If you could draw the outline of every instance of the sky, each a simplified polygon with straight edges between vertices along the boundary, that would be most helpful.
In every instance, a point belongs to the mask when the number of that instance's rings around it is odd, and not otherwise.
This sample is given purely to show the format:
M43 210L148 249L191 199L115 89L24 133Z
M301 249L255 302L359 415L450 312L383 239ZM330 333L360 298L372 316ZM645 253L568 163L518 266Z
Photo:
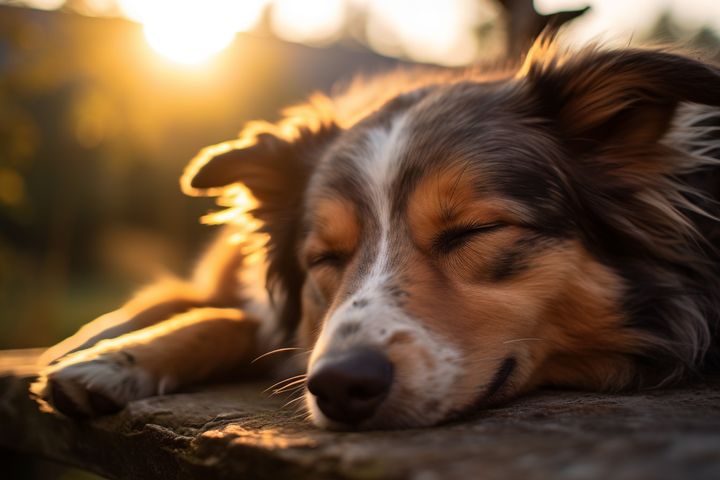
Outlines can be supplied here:
M259 21L263 9L272 4L271 25L275 34L288 41L323 46L337 40L358 11L366 11L367 21L361 27L370 47L380 53L425 62L452 65L466 64L480 55L475 29L484 24L491 24L498 16L497 5L488 0L154 0L84 0L83 12L93 15L121 15L142 23L148 44L157 52L178 62L190 64L203 62L229 45L236 33L251 30ZM683 29L696 30L706 26L720 33L720 0L536 0L536 9L545 13L591 5L591 11L573 23L567 33L568 42L580 44L593 40L627 43L633 38L640 36L655 24L663 13L669 12ZM35 8L54 9L62 7L66 0L0 0L5 3L24 4Z

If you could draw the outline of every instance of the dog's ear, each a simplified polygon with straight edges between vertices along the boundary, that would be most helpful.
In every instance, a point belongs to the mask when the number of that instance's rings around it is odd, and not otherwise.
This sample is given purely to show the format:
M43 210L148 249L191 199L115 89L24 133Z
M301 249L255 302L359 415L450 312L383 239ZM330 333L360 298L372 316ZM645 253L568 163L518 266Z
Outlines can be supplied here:
M281 322L287 333L291 335L299 318L300 292L304 276L297 258L297 243L301 226L303 200L308 181L317 161L340 130L333 120L328 98L314 96L310 103L284 110L284 119L276 124L253 122L245 128L238 139L204 149L187 167L181 179L181 187L186 194L197 196L223 196L235 184L244 184L259 203L249 212L263 223L260 231L268 234L267 252L268 262L268 287L275 298L282 299Z
M295 169L295 153L290 142L269 132L260 132L248 135L245 130L241 138L205 148L193 159L184 173L181 181L184 192L193 195L212 195L214 190L239 182L245 184L252 190L256 190L261 197L261 192L272 187L275 177L281 181L285 169Z
M328 136L326 132L299 131L296 139L288 139L267 131L249 133L247 128L239 139L226 142L203 149L190 163L181 178L182 189L187 194L195 196L219 196L230 186L239 183L245 185L260 203L260 209L281 209L287 204L293 204L302 192L316 156L319 152L319 143ZM259 124L255 123L249 129L255 130Z
M531 51L519 75L529 83L543 115L553 120L561 136L581 151L609 145L623 145L656 142L668 131L678 103L687 102L720 106L720 69L686 57L664 52L632 49L613 51L588 50L565 57L549 52L554 45L540 43Z
M315 94L308 103L285 109L283 119L275 125L265 122L250 122L237 139L209 147L201 151L190 163L181 177L181 185L184 193L195 196L216 196L231 184L242 183L247 187L266 209L276 204L293 201L298 189L304 188L304 183L323 148L340 131L333 120L330 99Z

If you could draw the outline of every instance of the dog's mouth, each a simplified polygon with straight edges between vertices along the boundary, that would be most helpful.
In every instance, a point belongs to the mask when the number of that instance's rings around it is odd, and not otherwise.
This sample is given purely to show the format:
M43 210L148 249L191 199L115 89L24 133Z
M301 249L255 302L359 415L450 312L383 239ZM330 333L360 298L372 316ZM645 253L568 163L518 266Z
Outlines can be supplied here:
M498 368L490 383L488 385L469 406L449 415L447 421L451 422L464 420L473 417L483 410L489 408L496 406L508 398L507 392L510 385L510 381L517 367L517 360L511 356L504 359Z
M503 392L503 388L507 385L517 366L517 360L512 356L506 358L501 364L494 376L492 381L487 389L483 392L475 403L476 408L490 405L501 397Z

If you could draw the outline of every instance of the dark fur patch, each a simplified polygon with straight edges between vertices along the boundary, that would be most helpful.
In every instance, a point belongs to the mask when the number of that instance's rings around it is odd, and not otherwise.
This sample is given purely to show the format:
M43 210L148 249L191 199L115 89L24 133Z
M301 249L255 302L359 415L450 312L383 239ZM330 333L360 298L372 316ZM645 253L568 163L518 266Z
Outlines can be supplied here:
M498 282L507 280L529 268L531 264L531 260L543 250L555 244L555 240L551 237L547 237L539 234L535 234L519 240L505 250L494 260L490 276L492 282Z
M359 331L361 327L360 323L356 322L348 322L341 325L338 329L336 335L341 338L346 338L353 335Z
M366 298L355 300L352 302L352 306L359 309L363 308L369 304L369 300Z

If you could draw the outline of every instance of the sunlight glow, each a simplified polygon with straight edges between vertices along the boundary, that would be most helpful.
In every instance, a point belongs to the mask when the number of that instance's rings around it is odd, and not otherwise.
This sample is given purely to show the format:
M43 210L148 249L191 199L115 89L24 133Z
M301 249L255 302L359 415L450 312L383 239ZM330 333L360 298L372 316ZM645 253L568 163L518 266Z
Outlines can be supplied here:
M286 41L317 45L328 44L345 36L359 38L380 54L445 65L463 65L481 58L492 58L500 52L502 40L478 36L499 21L501 12L496 0L161 0L0 0L0 4L9 3L47 10L64 7L94 16L115 16L119 12L141 23L148 43L155 51L179 63L194 64L205 62L232 43L236 33L249 30L257 24L267 7L273 33ZM591 10L564 28L563 42L569 45L584 45L590 42L624 45L644 42L663 15L670 15L672 32L679 37L696 34L702 27L720 33L720 0L534 0L535 7L542 14L590 6Z
M258 20L268 0L186 0L182 1L166 0L120 0L121 7L127 16L142 23L145 36L149 44L155 51L176 62L186 64L197 64L208 60L231 44L237 32L250 29Z
M387 55L404 55L416 60L447 65L461 65L471 62L477 55L478 44L476 40L474 30L484 3L476 0L449 0L442 2L431 0L368 0L369 20L367 28L368 39L373 48Z
M346 18L345 0L274 0L272 22L274 32L283 39L295 42L320 43L326 43L337 38L344 26Z
M536 7L542 14L560 10L579 8L588 5L592 6L590 11L568 26L565 38L580 46L592 42L626 44L636 38L641 38L653 27L663 14L670 14L673 20L679 27L692 31L705 27L720 32L720 1L715 0L557 0L535 0Z
M60 8L65 2L65 0L33 0L30 2L26 2L34 8L45 10L54 10Z

